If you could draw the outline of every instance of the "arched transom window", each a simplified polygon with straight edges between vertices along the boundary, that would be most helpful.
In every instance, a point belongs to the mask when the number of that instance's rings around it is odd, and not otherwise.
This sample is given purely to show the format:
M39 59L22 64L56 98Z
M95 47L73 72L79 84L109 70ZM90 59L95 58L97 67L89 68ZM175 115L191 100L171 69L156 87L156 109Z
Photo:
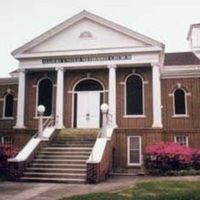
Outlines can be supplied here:
M143 115L144 108L143 101L143 81L140 75L136 74L132 74L128 76L125 83L126 91L126 115Z
M38 83L38 93L37 106L42 105L46 106L45 107L45 111L44 116L50 116L52 113L52 94L53 86L52 81L48 78L45 78L41 79Z
M9 118L13 117L13 111L14 103L14 99L13 95L8 93L8 95L7 93L4 97L4 106L3 117L5 118Z
M179 88L175 90L174 93L174 115L187 115L186 100L186 93L184 89L180 88Z
M96 91L103 90L103 88L101 84L99 84L101 83L97 81L92 79L86 79L84 80L83 80L76 85L75 90L76 91Z

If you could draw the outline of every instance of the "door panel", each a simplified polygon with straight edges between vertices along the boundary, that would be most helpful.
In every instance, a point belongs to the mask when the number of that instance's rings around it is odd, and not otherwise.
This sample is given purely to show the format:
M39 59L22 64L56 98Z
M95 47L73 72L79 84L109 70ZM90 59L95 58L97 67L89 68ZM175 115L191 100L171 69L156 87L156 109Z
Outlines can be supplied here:
M100 108L100 93L95 91L88 91L86 92L79 92L77 96L77 128L99 128L99 124Z

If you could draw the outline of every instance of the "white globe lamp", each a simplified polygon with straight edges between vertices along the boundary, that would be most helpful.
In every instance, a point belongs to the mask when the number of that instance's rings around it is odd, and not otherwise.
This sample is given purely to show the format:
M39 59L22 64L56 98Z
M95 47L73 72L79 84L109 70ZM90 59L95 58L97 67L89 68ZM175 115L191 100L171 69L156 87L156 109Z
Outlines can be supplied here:
M41 105L39 105L37 109L37 110L39 114L39 115L43 115L45 111L45 106Z

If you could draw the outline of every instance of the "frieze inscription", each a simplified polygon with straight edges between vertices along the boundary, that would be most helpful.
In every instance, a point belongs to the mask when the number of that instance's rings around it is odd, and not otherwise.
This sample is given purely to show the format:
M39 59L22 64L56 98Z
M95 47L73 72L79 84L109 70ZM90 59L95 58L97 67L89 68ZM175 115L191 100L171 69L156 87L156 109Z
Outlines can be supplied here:
M50 58L46 58L42 59L42 64L48 64L63 63L67 63L84 62L90 62L103 61L126 60L131 60L132 58L132 56L130 55L105 55L101 56L91 56L69 57Z

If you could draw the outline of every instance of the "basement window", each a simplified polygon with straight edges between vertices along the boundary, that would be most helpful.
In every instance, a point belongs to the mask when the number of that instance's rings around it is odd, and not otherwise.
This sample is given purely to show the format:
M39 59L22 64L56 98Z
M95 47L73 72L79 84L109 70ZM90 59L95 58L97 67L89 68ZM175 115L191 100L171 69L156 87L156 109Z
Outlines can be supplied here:
M184 136L180 135L182 136L175 136L174 140L175 142L176 143L180 145L187 146L188 148L188 136Z
M128 152L128 165L131 166L140 166L142 163L142 157L141 153L142 155L141 140L141 136L129 136L128 139L128 146L127 144L128 150L127 148Z
M0 144L3 145L12 145L14 142L13 137L9 136L0 136Z

